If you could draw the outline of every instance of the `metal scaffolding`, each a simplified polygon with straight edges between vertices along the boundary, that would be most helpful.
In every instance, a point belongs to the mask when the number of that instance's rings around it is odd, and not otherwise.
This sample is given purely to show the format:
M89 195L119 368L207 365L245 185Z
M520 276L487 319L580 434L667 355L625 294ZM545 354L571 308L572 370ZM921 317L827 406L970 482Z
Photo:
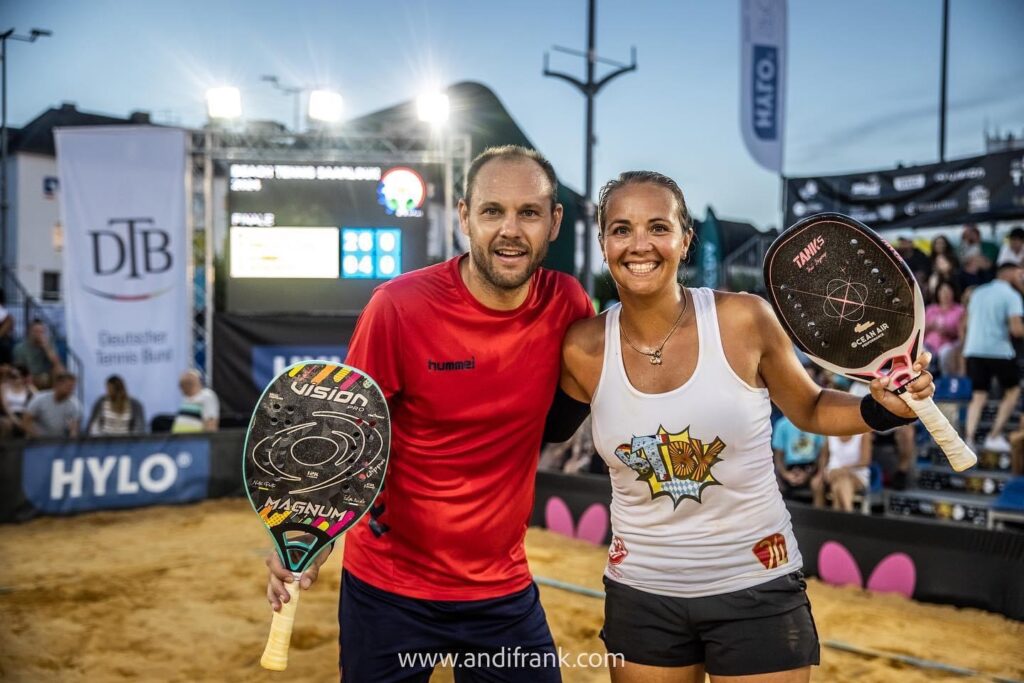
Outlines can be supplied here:
M233 130L209 127L191 132L186 175L186 195L189 205L186 214L186 233L192 256L187 265L187 277L192 310L193 362L209 385L212 376L214 295L215 287L215 211L215 177L228 178L224 162L278 163L312 163L439 164L444 168L444 204L441 253L448 259L457 252L455 236L459 228L455 208L456 188L461 187L471 160L471 140L469 135L442 134L431 136L414 136L400 130L393 135L371 134L341 134L319 131L298 134L284 131Z

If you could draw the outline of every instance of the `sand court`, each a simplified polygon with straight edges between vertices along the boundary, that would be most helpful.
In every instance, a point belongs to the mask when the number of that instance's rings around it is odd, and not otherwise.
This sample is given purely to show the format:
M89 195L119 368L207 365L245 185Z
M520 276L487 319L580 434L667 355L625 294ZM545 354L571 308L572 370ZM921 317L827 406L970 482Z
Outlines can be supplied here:
M263 671L258 663L270 622L270 611L264 597L266 571L262 561L271 542L245 499L222 499L191 505L93 513L63 518L41 518L25 524L0 526L0 551L7 560L0 576L0 679L14 681L98 682L132 680L167 681L329 681L337 679L337 598L341 548L336 548L314 590L302 594L288 668L284 675ZM849 588L835 588L810 579L809 591L821 638L862 648L928 660L982 672L985 680L994 677L1024 680L1024 623L981 611L926 604ZM540 592L557 643L576 666L562 668L565 682L608 681L608 671L597 663L604 650L598 635L602 620L602 600L544 585ZM606 549L532 528L526 539L533 574L600 591ZM823 648L821 665L812 680L845 682L966 680L959 675ZM438 671L432 680L451 681L450 671Z

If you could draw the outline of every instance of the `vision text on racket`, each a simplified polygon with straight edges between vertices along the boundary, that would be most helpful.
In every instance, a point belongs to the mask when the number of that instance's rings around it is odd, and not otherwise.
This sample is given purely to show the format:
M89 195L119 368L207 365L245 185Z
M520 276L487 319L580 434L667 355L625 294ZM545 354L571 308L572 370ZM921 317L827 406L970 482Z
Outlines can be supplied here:
M361 409L366 406L368 402L365 396L336 388L321 386L299 382L292 382L290 386L291 390L296 394L300 396L304 396L336 402L348 405L356 409Z

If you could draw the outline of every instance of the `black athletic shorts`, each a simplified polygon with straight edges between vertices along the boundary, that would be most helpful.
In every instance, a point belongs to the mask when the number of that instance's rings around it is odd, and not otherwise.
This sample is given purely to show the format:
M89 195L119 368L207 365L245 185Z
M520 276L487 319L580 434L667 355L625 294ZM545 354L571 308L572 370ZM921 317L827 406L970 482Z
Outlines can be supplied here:
M609 652L621 654L626 661L651 666L678 667L704 663L707 674L726 676L751 675L791 670L819 664L819 643L802 573L795 572L750 588L720 595L697 598L679 598L647 593L606 578L605 623L601 635Z
M967 373L972 383L973 391L990 392L992 378L996 379L1002 389L1006 390L1017 386L1020 380L1020 371L1015 359L1005 359L978 357L965 357Z

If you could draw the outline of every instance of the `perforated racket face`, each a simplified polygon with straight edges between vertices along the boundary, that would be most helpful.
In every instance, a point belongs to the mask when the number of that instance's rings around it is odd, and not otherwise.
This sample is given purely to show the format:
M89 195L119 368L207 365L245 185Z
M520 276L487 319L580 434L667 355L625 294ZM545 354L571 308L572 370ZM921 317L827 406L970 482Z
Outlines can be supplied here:
M889 374L899 387L911 378L911 365L919 350L924 320L924 306L918 286L910 270L896 252L870 228L842 214L824 213L803 219L780 235L766 253L764 272L769 301L790 336L800 349L821 365L834 372L863 381Z
M271 382L256 405L247 434L243 459L243 475L249 500L273 537L284 565L293 571L302 571L319 552L339 537L366 513L382 488L389 455L390 421L386 401L375 381L360 371L345 365L311 361L290 366Z

